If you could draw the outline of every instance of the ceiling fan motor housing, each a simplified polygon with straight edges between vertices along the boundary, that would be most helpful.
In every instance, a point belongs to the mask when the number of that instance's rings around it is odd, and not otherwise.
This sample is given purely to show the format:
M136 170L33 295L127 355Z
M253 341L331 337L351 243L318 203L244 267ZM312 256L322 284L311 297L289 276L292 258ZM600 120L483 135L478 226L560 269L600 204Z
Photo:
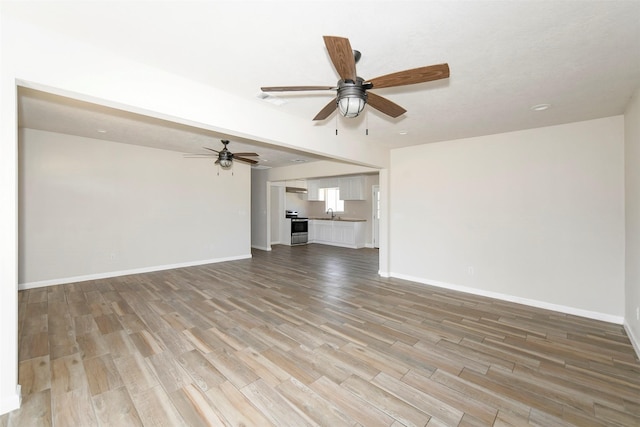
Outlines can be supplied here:
M219 163L223 168L227 168L231 167L232 162L233 158L233 154L227 150L226 145L223 150L219 152L218 159Z
M364 85L364 79L357 77L356 82L348 80L341 80L338 82L337 97L337 105L342 115L349 118L357 117L364 108L367 101L367 92L366 94L367 85Z

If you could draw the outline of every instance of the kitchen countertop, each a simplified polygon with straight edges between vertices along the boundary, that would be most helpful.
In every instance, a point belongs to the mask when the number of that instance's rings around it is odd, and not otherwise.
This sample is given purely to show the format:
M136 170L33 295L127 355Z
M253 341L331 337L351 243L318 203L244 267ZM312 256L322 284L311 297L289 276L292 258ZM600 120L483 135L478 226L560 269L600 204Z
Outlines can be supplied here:
M312 220L319 220L330 221L351 222L364 222L368 221L366 219L352 218L343 218L336 216L333 220L329 218L325 217L310 217L307 219Z

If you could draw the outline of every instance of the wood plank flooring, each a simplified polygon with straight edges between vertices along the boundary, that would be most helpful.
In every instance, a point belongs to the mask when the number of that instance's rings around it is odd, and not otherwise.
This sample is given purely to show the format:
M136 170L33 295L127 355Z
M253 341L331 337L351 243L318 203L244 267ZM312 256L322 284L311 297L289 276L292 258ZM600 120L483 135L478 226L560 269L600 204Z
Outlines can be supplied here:
M377 250L354 250L316 245L294 247L276 246L272 252L254 251L252 259L36 289L19 292L19 379L23 394L23 408L0 417L0 426L503 426L640 426L640 364L621 326L378 276Z

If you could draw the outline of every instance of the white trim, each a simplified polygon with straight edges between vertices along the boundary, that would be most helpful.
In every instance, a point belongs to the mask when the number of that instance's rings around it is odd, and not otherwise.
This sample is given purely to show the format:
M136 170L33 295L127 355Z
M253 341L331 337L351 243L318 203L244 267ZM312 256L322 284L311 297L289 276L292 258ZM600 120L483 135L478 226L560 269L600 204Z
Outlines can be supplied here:
M147 267L120 271L116 271L71 277L62 278L33 282L22 283L18 285L18 290L24 290L62 284L116 277L128 275L145 273L172 269L195 266L215 263L252 258L251 254L237 256L195 261L173 264Z
M390 278L391 276L389 272L379 270L378 273L378 275L384 278Z
M377 207L375 202L377 201L379 202L380 195L378 195L378 200L377 200L375 196L376 190L379 194L380 190L380 185L371 185L371 197L372 195L371 204L371 220L372 224L371 231L372 233L370 246L366 246L369 247L374 248L376 233L376 218ZM379 241L379 222L378 220L378 239ZM379 249L380 243L378 240L378 247Z
M267 247L260 246L256 245L251 245L252 248L265 251L270 251L272 250L271 246ZM280 244L278 243L272 243L272 245L276 244Z
M597 312L561 305L525 298L463 286L416 277L392 272L389 277L392 277L407 280L427 285L439 287L481 296L517 303L525 305L554 311L558 312L602 321L622 325L624 321L624 317Z
M332 242L321 241L313 240L314 241L309 241L306 243L311 244L320 244L330 246L340 247L354 249L360 249L366 247L366 244L351 244Z
M371 243L365 243L365 246L363 247L368 248L374 248L373 244Z
M636 353L636 355L640 360L640 342L632 333L631 327L629 325L626 320L625 320L623 325L629 339Z
M0 401L0 415L2 415L12 411L20 408L21 404L21 386L17 384L16 389L16 393Z

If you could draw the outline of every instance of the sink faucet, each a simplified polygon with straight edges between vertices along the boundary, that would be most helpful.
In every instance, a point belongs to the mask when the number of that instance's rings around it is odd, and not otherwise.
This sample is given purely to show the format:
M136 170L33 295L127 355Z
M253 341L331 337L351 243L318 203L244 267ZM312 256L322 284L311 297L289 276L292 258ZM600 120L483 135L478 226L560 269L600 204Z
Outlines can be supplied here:
M329 208L326 212L328 215L330 212L331 218L333 220L335 216L334 212L332 208Z

